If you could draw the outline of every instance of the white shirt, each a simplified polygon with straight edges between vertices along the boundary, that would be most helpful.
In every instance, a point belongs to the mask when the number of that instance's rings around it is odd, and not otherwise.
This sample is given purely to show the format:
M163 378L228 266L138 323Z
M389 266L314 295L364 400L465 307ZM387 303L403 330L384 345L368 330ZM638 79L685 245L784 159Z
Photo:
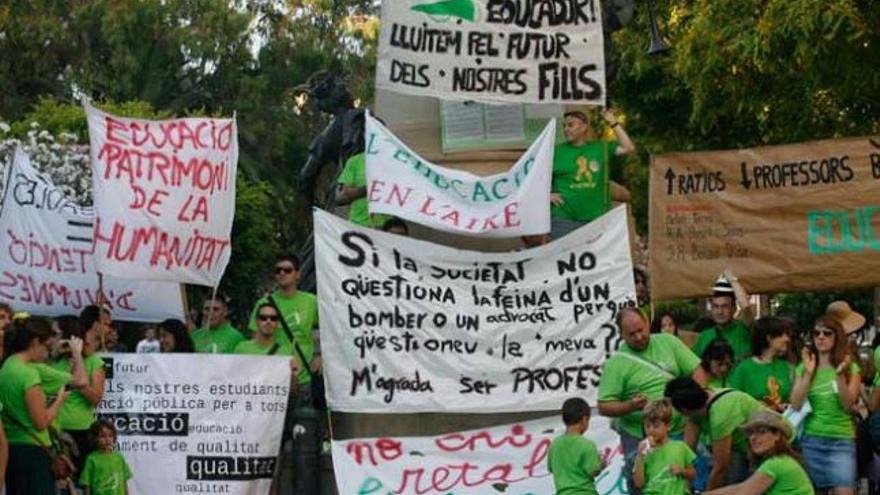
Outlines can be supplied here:
M136 349L136 353L156 353L160 352L160 345L158 340L149 340L143 339L137 344Z

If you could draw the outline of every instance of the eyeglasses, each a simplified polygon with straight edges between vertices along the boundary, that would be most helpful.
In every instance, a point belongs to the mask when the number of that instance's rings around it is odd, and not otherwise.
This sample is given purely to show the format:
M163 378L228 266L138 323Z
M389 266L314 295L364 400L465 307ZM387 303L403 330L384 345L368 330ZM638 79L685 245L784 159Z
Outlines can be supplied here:
M281 267L279 266L274 268L274 272L276 275L281 274L290 274L294 272L296 268L290 267Z
M834 331L826 328L817 328L811 331L811 333L814 338L817 337L821 336L826 337L832 337L835 335Z
M260 321L267 321L276 322L280 320L279 316L275 315L271 315L261 314L257 316Z

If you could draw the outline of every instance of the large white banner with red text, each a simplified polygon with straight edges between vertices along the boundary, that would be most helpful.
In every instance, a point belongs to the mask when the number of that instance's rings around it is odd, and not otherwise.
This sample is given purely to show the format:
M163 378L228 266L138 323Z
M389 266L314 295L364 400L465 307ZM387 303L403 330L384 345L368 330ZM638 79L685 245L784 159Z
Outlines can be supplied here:
M605 357L616 349L618 338L615 316L622 306L636 304L625 209L621 206L561 239L537 248L507 254L465 251L357 226L319 209L315 214L315 250L325 378L329 404L336 411L373 413L400 412L463 412L486 413L555 410L572 395L594 403Z
M31 166L29 156L20 148L15 152L8 176L0 221L0 301L10 304L16 311L24 311L37 315L54 316L79 313L85 306L99 303L98 278L92 254L93 211L72 202L45 176L40 174ZM155 322L170 318L183 319L182 293L178 284L131 280L107 276L103 280L103 302L118 320Z
M89 129L96 215L95 228L95 260L99 272L136 279L172 281L210 286L218 284L229 261L231 253L230 237L234 214L238 152L237 127L235 119L186 118L157 121L117 117L103 112L86 103Z
M481 235L489 237L512 237L547 233L550 229L550 191L556 123L553 118L520 159L505 173L482 177L463 171L439 166L423 159L368 113L366 131L366 163L367 195L370 212L390 214L440 230L467 235Z
M332 450L335 474L340 494L383 495L390 493L406 495L483 495L491 493L510 495L551 495L555 493L553 478L547 467L547 451L553 439L565 433L565 428L559 416L525 422L431 437L391 437L332 441ZM612 431L607 418L593 417L585 436L596 443L606 467L596 478L596 488L600 495L626 494L623 470L624 461L617 434Z

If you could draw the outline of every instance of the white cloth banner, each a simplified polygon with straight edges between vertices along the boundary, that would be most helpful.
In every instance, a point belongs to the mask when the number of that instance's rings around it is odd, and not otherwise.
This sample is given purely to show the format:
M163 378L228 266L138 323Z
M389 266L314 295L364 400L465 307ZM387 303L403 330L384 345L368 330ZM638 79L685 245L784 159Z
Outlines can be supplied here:
M468 235L483 235L487 237L510 237L548 233L550 229L550 191L556 123L552 118L543 131L519 160L505 173L482 177L463 171L443 167L431 163L420 157L368 113L366 129L366 185L370 212L390 214L444 231Z
M98 302L98 276L92 254L93 210L73 203L54 185L49 177L41 175L31 166L29 156L19 147L15 152L9 171L0 223L0 301L10 304L17 311L26 311L36 315L55 316L79 313L84 307ZM184 319L181 287L177 284L123 279L107 276L103 280L103 299L117 320L155 322L170 318Z
M236 495L262 495L268 493L278 454L290 383L290 357L199 354L111 354L104 356L107 381L105 396L98 409L99 416L112 422L119 432L117 447L131 466L134 476L130 483L132 495L148 495L182 493L220 493Z
M377 87L407 94L453 99L525 103L559 103L604 105L606 94L604 47L601 5L600 0L396 0L382 2L381 27L376 76Z
M237 127L235 119L187 118L157 121L116 117L85 103L89 127L96 216L95 229L95 259L99 272L136 279L169 281L215 286L219 283L231 255L230 237L234 216L238 152Z
M558 409L564 400L574 395L594 403L603 362L616 347L618 337L614 319L619 308L634 304L635 296L625 210L621 206L584 227L546 246L513 253L484 253L464 251L360 227L322 211L315 212L316 262L323 353L329 403L335 411L368 413L545 411Z
M509 495L552 495L556 493L552 474L548 473L547 460L548 449L553 439L565 433L565 428L559 416L433 437L413 437L358 439L332 442L334 470L340 494L383 495L387 493L406 495L484 495L494 493ZM617 434L611 430L608 418L593 417L585 436L596 443L600 454L607 467L596 477L596 488L600 495L622 495L626 493L623 469L624 459Z

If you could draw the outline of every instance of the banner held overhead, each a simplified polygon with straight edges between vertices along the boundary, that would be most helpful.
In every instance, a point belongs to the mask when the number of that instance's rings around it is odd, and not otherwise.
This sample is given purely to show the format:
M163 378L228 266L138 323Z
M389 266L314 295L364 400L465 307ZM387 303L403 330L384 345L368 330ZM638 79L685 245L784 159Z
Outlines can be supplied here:
M376 79L378 88L419 96L513 103L566 103L604 106L606 97L604 47L601 2L597 0L521 0L500 2L495 0L396 0L382 2L381 23Z
M214 287L219 283L231 255L230 237L234 216L238 152L237 127L235 119L190 118L154 121L113 116L85 103L88 118L96 215L95 226L95 259L98 270L103 273L137 279L182 282Z
M635 297L625 207L619 207L584 227L546 246L513 253L469 252L359 227L320 210L315 213L316 259L324 364L330 406L336 411L373 413L398 412L493 412L555 410L573 394L594 402L604 360L617 346L618 334L614 319L620 307L634 305Z
M366 191L371 213L387 213L440 230L459 234L498 237L512 237L547 233L550 229L550 186L553 162L553 148L555 136L555 120L551 119L544 130L517 162L507 172L484 177L430 163L419 156L368 113L366 133Z
M35 315L56 316L79 313L85 306L101 303L107 304L116 320L155 322L170 318L184 319L184 311L179 284L125 279L108 276L103 280L103 297L99 297L99 283L92 252L94 213L92 208L83 207L69 200L50 178L40 174L31 166L29 156L19 147L15 152L8 176L0 221L0 288L0 301L7 303L17 311L25 311Z
M711 295L714 278L726 268L731 268L750 293L811 291L877 286L880 280L880 137L860 137L749 149L661 155L652 157L650 195L651 292L655 300Z

